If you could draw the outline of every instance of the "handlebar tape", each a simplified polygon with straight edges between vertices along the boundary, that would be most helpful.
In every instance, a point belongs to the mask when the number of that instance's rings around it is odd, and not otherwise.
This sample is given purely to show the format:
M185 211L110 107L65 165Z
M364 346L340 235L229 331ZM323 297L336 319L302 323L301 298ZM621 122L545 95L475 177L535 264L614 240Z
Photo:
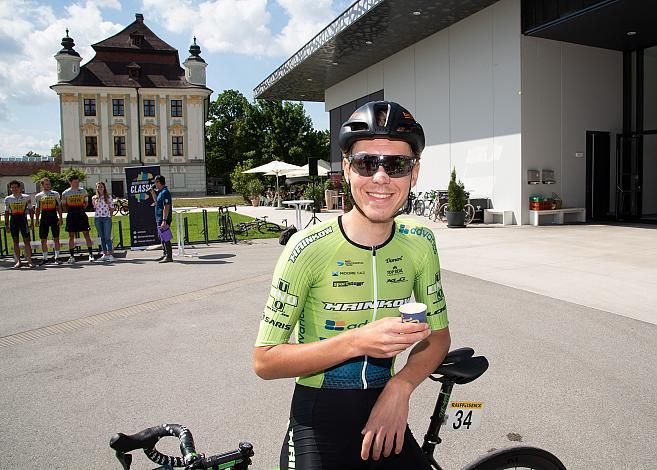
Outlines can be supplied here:
M158 426L152 427L132 435L127 435L120 433L113 435L110 441L110 447L118 452L126 453L136 449L143 449L146 451L154 450L156 445L160 438L168 436L174 436L179 438L180 442L180 447L184 462L188 463L194 459L197 455L192 434L186 427L176 424L166 424Z

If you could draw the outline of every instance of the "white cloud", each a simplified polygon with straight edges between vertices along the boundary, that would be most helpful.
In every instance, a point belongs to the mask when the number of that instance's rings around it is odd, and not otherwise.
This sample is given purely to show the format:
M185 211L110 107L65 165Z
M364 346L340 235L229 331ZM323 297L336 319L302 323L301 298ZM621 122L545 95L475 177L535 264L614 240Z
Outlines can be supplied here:
M30 129L24 129L11 132L4 131L0 132L1 137L0 142L0 156L22 156L31 151L44 155L50 155L50 150L55 144L59 142L59 137L43 135L35 135L34 131Z
M271 3L266 0L208 0L198 3L191 0L143 0L143 9L162 23L167 30L178 33L186 31L197 36L203 48L211 52L231 52L250 55L278 57L287 57L297 50L333 20L336 14L336 6L344 7L346 0L275 0L279 7L286 13L288 23L278 32L273 32L270 24L272 17L270 11Z
M8 51L0 56L0 102L10 99L16 100L24 104L37 102L42 99L55 99L56 95L48 87L56 83L56 63L53 57L61 47L60 43L67 27L76 44L76 49L85 62L94 55L90 45L118 32L123 26L102 20L101 8L120 8L119 0L87 0L86 2L72 3L65 7L65 16L57 17L50 6L27 0L3 0L3 8L0 14L0 49Z

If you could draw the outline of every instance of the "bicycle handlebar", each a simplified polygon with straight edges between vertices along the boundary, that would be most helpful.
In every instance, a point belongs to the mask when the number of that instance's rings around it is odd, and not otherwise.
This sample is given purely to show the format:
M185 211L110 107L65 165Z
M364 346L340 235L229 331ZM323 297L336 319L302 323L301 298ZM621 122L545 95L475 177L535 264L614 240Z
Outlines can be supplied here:
M163 466L182 467L193 469L201 469L216 468L220 465L232 462L245 465L238 468L246 468L250 463L250 457L254 455L252 445L247 442L240 443L238 449L233 451L208 457L196 452L192 434L186 427L176 424L165 424L145 429L132 435L127 435L120 433L114 434L110 440L110 447L116 451L116 456L125 470L129 470L131 465L132 457L128 452L138 449L143 449L147 457L152 461ZM179 438L182 457L169 456L159 452L155 447L159 439L167 436L173 436Z

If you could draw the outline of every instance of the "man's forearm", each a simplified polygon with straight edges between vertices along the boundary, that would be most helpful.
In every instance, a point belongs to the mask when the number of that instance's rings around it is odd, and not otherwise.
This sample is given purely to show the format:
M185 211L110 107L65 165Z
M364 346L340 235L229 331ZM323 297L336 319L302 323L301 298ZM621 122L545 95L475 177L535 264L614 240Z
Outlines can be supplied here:
M304 376L325 370L358 355L352 336L348 331L329 339L302 344L283 344L259 347L255 349L253 360L254 369L257 375L267 380L280 378Z
M443 329L435 331L426 339L417 344L410 353L406 365L397 373L393 377L389 382L393 384L403 384L409 394L432 373L443 360L449 350L451 340L448 327Z
M165 222L168 220L169 210L169 206L167 205L165 205L163 209L163 222Z

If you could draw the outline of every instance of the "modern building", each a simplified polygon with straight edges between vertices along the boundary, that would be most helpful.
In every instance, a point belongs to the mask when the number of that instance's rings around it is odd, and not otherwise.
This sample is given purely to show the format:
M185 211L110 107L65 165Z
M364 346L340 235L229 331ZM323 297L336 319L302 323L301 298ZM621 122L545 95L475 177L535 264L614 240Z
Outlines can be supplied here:
M513 211L515 223L526 224L529 220L528 198L534 194L559 195L565 207L586 207L588 220L624 219L657 223L657 3L634 0L359 0L351 6L253 90L257 98L324 102L330 116L332 169L339 170L338 128L358 106L369 100L383 98L404 104L424 126L427 138L418 190L446 189L452 167L473 195L489 197L495 208Z
M87 185L93 186L98 181L104 181L114 195L125 195L125 166L159 164L172 192L177 195L205 195L206 181L205 156L205 124L212 90L206 87L206 65L195 39L189 50L190 54L181 68L177 50L155 35L145 24L143 15L137 13L135 21L114 36L92 45L96 55L81 67L82 59L74 49L74 40L67 35L62 40L62 49L56 54L58 83L50 87L59 95L61 120L62 168L79 167L87 173Z

